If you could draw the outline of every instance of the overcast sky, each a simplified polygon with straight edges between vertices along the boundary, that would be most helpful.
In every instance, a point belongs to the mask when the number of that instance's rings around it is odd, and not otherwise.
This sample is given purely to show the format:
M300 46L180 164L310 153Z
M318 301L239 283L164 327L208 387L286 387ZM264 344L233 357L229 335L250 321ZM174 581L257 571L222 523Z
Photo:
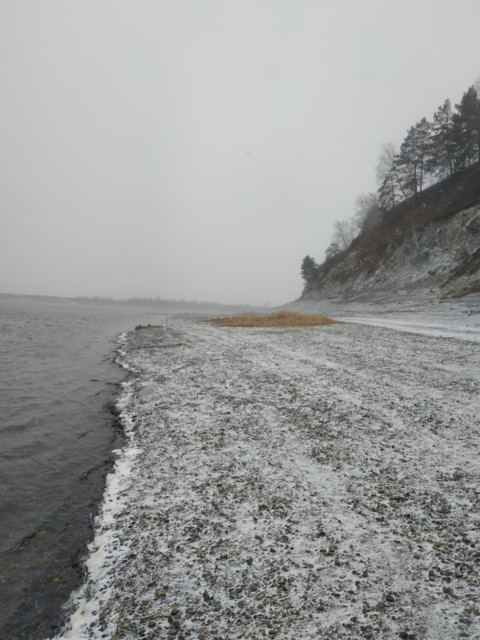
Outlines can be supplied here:
M3 0L0 4L0 292L124 297L141 296L276 305L299 297L302 287L300 264L307 253L322 262L336 220L351 217L356 196L376 189L375 166L383 142L401 143L408 127L424 116L429 117L447 97L455 103L480 74L479 0L50 0Z

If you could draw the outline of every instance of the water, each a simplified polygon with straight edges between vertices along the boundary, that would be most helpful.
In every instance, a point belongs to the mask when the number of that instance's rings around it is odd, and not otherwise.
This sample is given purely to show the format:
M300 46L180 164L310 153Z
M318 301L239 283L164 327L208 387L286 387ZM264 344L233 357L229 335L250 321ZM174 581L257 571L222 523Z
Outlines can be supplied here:
M121 446L121 435L109 407L120 382L127 374L115 362L115 340L120 333L131 329L138 323L155 323L163 320L164 314L159 310L83 304L13 300L0 298L0 638L18 637L34 640L51 636L61 621L61 607L81 578L81 560L85 550L85 542L91 535L94 510L103 492L103 481L113 459L112 449Z

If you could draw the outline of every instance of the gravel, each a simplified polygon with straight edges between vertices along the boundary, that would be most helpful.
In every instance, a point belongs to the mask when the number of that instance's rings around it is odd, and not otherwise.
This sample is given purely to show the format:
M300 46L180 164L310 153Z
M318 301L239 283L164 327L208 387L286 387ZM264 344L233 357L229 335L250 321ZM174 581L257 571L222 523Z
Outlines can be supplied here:
M480 458L479 454L480 356L478 342L463 334L463 339L397 331L387 327L352 323L305 329L235 329L212 326L192 317L175 317L162 327L129 333L123 337L119 359L131 372L118 403L128 440L110 477L86 567L89 576L83 588L72 597L69 624L58 638L119 640L276 638L281 639L331 638L424 639L480 638Z

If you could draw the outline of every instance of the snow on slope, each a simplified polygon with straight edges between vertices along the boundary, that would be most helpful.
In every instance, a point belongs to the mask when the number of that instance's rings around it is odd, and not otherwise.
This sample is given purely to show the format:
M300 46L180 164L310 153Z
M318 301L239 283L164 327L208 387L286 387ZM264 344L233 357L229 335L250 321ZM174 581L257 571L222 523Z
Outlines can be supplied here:
M381 327L349 323L309 329L235 329L212 326L186 318L174 318L167 327L128 334L120 359L132 372L119 403L129 440L110 479L89 560L87 585L72 598L73 615L61 638L125 640L150 639L322 638L431 639L480 638L480 438L480 354L476 342L394 331Z
M349 299L364 294L372 295L382 291L390 296L394 292L412 295L418 290L423 290L424 298L434 293L436 298L472 289L478 291L480 286L480 276L478 270L478 253L480 249L480 205L477 204L452 216L436 219L422 229L415 228L413 224L404 226L401 241L394 234L380 261L372 272L371 253L376 254L375 235L367 252L363 251L358 252L354 245L336 262L322 266L320 279L307 287L302 297L303 301L315 301L327 299Z
M480 343L480 294L472 294L461 299L440 302L430 295L430 304L425 304L424 291L418 295L408 295L408 305L401 295L395 294L365 297L365 301L326 300L314 302L299 301L286 306L290 309L311 313L319 313L331 315L343 322L351 322L389 328L394 330L436 337L452 338L475 343Z

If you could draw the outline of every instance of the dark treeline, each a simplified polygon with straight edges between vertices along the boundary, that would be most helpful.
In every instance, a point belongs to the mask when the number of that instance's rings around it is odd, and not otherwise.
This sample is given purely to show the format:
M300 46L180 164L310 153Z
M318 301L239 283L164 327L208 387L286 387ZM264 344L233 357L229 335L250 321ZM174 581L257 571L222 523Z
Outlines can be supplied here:
M160 310L197 311L205 311L216 310L220 311L237 310L244 310L249 311L255 308L251 305L245 304L233 304L213 302L197 300L182 300L140 297L124 298L120 299L116 298L100 296L62 297L28 294L13 294L0 292L0 300L25 301L34 302L71 303L90 305L97 305L137 307L154 307Z
M463 95L460 102L453 107L449 99L439 106L431 121L424 117L408 129L407 133L398 151L393 143L383 145L376 169L377 181L379 187L376 193L361 194L356 200L354 216L350 219L335 222L332 241L326 251L326 261L348 248L356 237L374 227L400 203L418 195L425 189L448 177L460 173L472 165L480 161L480 100L476 87L472 85ZM318 266L312 257L306 256L302 264L301 273L306 283L312 282L318 270Z
M377 175L381 183L378 193L379 205L384 212L390 210L398 203L421 192L425 188L470 166L480 160L480 101L476 90L473 85L464 93L460 102L453 110L448 98L435 112L432 121L423 118L409 129L398 153L391 153L391 147L385 147L377 168Z

